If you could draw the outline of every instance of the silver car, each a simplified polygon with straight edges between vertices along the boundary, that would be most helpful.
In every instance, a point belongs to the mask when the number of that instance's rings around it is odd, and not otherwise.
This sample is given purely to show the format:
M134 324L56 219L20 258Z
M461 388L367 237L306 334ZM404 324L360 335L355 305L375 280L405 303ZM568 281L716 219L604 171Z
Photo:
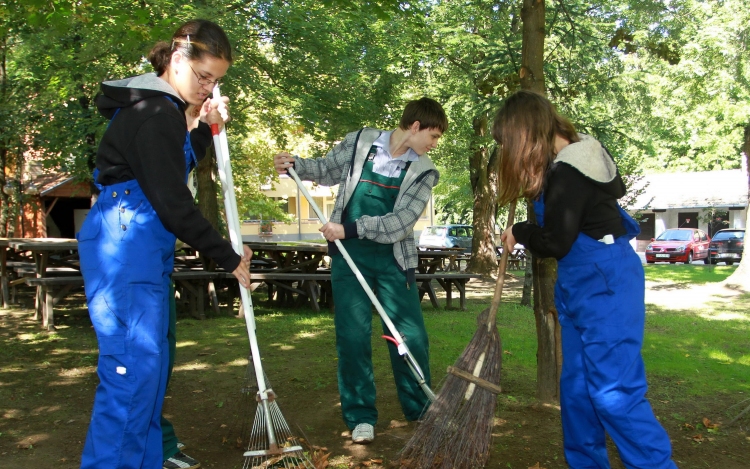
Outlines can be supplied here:
M472 247L473 229L472 225L464 225L451 224L443 225L429 226L422 231L419 238L418 245L419 249L434 248L446 248L461 247L465 251L470 252Z

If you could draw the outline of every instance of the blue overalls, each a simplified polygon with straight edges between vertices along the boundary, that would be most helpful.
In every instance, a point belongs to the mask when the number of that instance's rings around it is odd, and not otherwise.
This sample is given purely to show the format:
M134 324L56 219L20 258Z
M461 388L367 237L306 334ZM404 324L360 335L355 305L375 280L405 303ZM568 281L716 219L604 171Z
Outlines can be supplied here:
M97 371L100 381L96 391L93 410L81 462L81 469L161 469L163 464L161 413L166 387L169 361L168 332L171 275L173 267L176 236L165 228L135 179L107 186L98 186L101 192L78 234L80 261L89 311L99 345L99 359ZM185 179L197 162L187 133L184 148L186 163Z
M616 444L622 461L628 469L650 469L677 468L671 460L671 444L667 433L656 419L646 398L647 384L641 352L644 332L645 310L644 294L645 290L642 262L628 242L640 232L638 224L620 207L620 212L627 234L617 238L613 244L606 244L580 232L568 255L558 261L558 274L554 296L562 331L563 364L560 382L562 421L566 462L573 469L606 469L610 467L606 447L605 430ZM544 204L543 195L533 203L538 225L543 226Z

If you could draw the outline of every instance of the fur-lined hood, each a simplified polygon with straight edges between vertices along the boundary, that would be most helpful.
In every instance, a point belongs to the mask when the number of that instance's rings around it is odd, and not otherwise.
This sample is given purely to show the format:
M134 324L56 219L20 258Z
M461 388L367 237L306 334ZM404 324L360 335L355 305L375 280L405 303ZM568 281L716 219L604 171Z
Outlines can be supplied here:
M624 188L616 165L612 157L596 138L583 134L579 134L580 141L569 144L559 152L554 161L553 165L564 163L573 167L586 177L597 183L605 190L618 198L624 196Z

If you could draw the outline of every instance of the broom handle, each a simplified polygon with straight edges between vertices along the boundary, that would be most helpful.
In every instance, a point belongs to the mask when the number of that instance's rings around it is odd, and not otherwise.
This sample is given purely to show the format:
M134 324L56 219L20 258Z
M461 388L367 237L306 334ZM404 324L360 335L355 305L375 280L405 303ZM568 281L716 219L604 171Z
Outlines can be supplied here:
M211 126L225 208L230 239L233 247L241 257L244 253L244 248L241 237L240 225L233 183L233 179L227 138L225 127L220 130L218 124L212 124ZM244 315L249 339L252 359L259 391L259 396L265 412L267 416L266 423L270 446L276 446L275 432L272 426L268 406L269 395L262 366L256 334L253 307L251 297L247 289L240 284L240 290ZM219 87L217 83L213 90L213 96L216 100L221 97Z
M495 327L496 317L499 306L501 300L507 266L507 261L511 250L503 248L503 250L498 270L498 280L497 280L491 305L487 320L488 331ZM506 229L514 224L514 220L517 202L516 198L510 203L507 225Z
M420 367L408 348L401 335L384 310L381 304L344 247L340 240L336 239L334 242L337 247L373 304L395 340L399 354L405 356L408 364L420 385L431 401L435 399L435 394L426 384L424 374ZM327 222L326 218L298 176L293 167L289 167L287 170L294 180L324 226Z

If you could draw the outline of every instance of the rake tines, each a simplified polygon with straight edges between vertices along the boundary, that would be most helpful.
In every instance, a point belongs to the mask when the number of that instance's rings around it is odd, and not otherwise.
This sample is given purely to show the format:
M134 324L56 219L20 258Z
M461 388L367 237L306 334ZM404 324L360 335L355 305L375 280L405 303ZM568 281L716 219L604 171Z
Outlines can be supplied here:
M276 395L270 387L267 377L263 371L264 384L268 387L265 392L260 392L255 378L256 376L252 360L249 362L246 385L242 389L242 393L257 402L256 412L244 454L245 460L242 469L315 469L315 465L308 456L299 439L293 435L288 424L283 416L276 400Z

